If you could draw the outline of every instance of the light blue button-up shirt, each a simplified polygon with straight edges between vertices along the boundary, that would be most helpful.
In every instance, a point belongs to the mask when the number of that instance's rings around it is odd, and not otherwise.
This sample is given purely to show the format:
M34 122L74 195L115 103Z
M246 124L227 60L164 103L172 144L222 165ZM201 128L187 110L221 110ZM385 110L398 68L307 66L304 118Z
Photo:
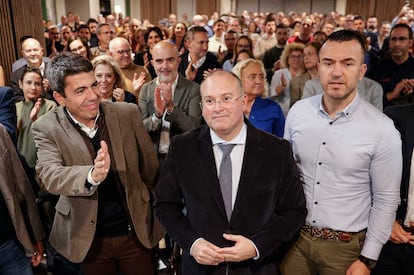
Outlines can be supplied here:
M361 254L371 259L377 259L383 245L389 238L400 198L400 186L402 166L401 140L398 132L395 128L392 121L370 104L363 100L357 94L351 103L332 120L324 109L322 103L322 94L299 101L290 110L286 120L284 137L291 142L295 159L301 171L304 183L304 189L307 202L308 214L305 223L317 227L349 232L359 232L367 227L367 233Z

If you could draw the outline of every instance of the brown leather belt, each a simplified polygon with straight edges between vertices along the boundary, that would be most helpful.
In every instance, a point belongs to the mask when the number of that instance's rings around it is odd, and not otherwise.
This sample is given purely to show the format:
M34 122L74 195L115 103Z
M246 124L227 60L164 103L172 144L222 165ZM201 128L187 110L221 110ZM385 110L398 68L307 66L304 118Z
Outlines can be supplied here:
M359 232L350 232L336 231L329 229L324 228L320 228L308 225L304 225L302 228L304 231L308 233L313 237L327 240L328 239L339 240L345 242L349 242L356 235L363 232L366 232L366 230L363 230Z

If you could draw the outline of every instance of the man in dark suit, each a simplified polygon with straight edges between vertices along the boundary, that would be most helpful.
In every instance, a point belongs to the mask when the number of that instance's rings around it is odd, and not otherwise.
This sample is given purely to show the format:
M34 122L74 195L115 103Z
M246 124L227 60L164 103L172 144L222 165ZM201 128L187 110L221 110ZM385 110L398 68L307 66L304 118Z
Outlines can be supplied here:
M413 182L412 165L414 164L412 160L414 145L414 105L409 105L388 107L384 112L394 121L395 127L401 132L403 160L403 167L400 193L401 201L397 211L396 219L394 223L389 241L384 246L378 259L376 267L372 270L372 275L385 275L389 274L398 275L413 274L414 270L414 263L412 259L414 259L414 232L413 201L410 202L409 193L410 186L410 182ZM414 194L411 194L410 198L414 200Z
M201 85L202 113L207 125L173 138L156 191L156 214L170 235L183 248L182 263L182 274L278 274L276 263L277 259L276 252L295 235L303 224L306 213L304 195L298 169L294 162L292 152L288 142L258 130L244 120L243 109L247 103L238 78L232 73L220 70L211 73ZM225 149L220 149L226 145L234 147L230 154L223 157ZM223 170L224 161L228 166Z
M143 126L138 108L135 104L104 102L100 103L98 90L91 63L77 54L60 54L52 60L47 74L53 91L53 96L60 106L37 120L32 127L38 154L36 171L43 185L50 194L60 195L58 202L49 240L55 250L73 263L80 263L84 274L125 274L154 274L154 258L151 250L165 233L153 216L151 201L151 196L158 170L158 163L152 148L150 139Z
M188 31L186 35L188 39L189 43L187 52L180 56L181 60L178 69L179 72L188 79L193 81L199 84L204 80L206 74L211 71L217 68L220 68L220 64L219 64L215 55L208 52L208 43L209 43L207 30L201 26L192 26Z
M152 63L158 77L143 85L139 97L139 105L143 118L143 122L152 139L156 151L163 159L168 150L170 140L173 136L195 128L199 126L201 121L201 110L199 104L201 98L198 84L178 74L177 68L180 61L178 57L178 51L175 45L167 41L161 41L155 45L152 51Z

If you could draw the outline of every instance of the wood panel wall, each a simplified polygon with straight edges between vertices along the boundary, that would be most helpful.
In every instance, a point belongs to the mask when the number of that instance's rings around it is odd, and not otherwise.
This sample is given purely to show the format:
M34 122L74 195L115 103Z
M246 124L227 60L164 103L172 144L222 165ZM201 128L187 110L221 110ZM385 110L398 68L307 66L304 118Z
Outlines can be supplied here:
M363 1L359 0L347 0L346 9L346 13L359 14L366 18L371 15L376 15L378 19L379 24L385 20L390 21L398 14L405 2L405 0L367 0Z
M169 13L177 13L177 0L159 0L155 1L151 0L140 0L141 14L141 18L148 18L153 24L157 24L159 20L163 18L168 18ZM220 10L220 0L193 0L195 4L196 8L196 14L204 14L209 16L213 14L213 12ZM177 19L179 20L181 15L177 15Z
M141 18L148 18L153 25L157 25L159 21L163 18L168 18L168 15L173 12L172 5L173 1L169 0L156 0L158 1L150 0L141 0Z
M219 0L196 0L196 13L199 14L206 15L210 17L214 12L219 10L220 9L220 5Z
M0 0L0 64L3 66L5 74L6 85L8 86L12 68L12 63L20 57L20 45L19 38L24 35L31 35L40 41L40 42L44 47L45 40L43 35L42 14L42 10L41 1L35 0Z

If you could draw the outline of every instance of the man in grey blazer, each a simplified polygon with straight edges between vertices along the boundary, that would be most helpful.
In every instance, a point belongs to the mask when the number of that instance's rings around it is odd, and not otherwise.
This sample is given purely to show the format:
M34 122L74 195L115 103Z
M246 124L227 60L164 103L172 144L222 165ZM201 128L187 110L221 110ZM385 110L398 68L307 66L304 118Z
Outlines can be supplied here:
M139 111L136 104L104 102L100 102L99 94L91 63L78 55L68 54L61 54L52 61L47 74L53 91L53 96L60 106L38 120L32 126L38 153L36 172L47 191L60 196L56 206L56 212L49 239L51 245L62 255L72 262L81 263L83 274L139 274L155 274L152 250L164 233L152 212L152 193L158 170L158 163L151 147L151 142L142 123Z
M185 78L178 74L178 66L180 61L178 55L178 51L175 45L167 41L161 41L155 45L152 51L152 64L158 76L148 83L144 84L139 95L139 105L143 118L143 122L153 141L154 147L160 158L162 160L167 152L172 136L182 133L200 126L201 116L201 110L199 105L201 98L198 84Z

